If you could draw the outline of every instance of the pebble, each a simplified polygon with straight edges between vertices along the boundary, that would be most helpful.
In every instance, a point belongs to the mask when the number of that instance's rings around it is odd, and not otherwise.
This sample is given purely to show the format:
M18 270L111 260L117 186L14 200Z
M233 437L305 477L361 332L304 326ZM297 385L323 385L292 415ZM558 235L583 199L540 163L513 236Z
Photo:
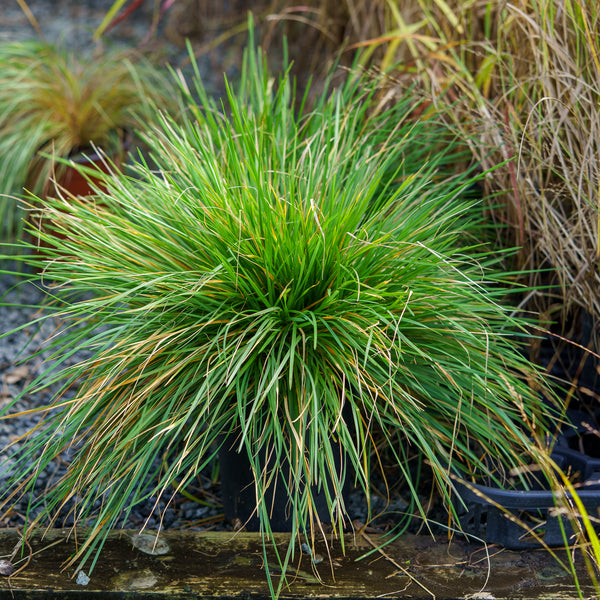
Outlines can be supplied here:
M146 554L157 556L166 554L170 552L170 548L166 541L160 538L159 534L153 533L140 533L132 536L132 542L135 548Z
M14 572L14 567L12 563L8 560L4 559L0 560L0 575L3 576L7 577L11 576Z
M90 577L83 571L78 571L76 578L76 584L79 585L83 586L87 586L90 581Z

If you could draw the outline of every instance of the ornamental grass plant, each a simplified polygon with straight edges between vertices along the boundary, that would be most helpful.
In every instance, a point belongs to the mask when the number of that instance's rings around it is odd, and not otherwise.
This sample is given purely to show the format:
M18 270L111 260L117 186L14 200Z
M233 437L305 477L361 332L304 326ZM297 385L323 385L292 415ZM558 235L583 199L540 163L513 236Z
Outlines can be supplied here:
M458 65L475 67L470 94L475 103L464 106L465 135L473 139L466 118L476 116L481 126L479 138L474 148L485 164L508 158L515 158L493 173L490 183L495 191L502 190L504 202L491 215L505 227L497 241L505 246L516 243L522 250L515 257L528 278L527 282L547 289L534 295L531 306L541 311L543 319L563 321L562 334L567 333L574 308L585 310L596 322L600 317L597 289L600 284L600 255L598 187L598 160L599 120L597 108L600 90L599 42L596 33L600 20L598 4L587 0L566 3L549 0L515 3L502 3L488 7L486 29L492 36L472 46L467 44ZM503 142L495 156L487 153L499 140Z
M197 72L192 85L179 78L189 111L181 123L165 114L145 137L152 163L138 156L130 174L103 175L94 203L61 193L46 203L42 213L50 225L40 233L46 256L23 254L22 260L41 270L50 292L49 314L64 320L64 330L49 342L55 362L27 391L37 391L52 382L64 381L51 406L43 407L41 424L29 433L13 458L13 485L3 493L6 508L15 494L31 494L37 475L69 446L75 451L65 476L41 499L32 497L28 531L43 523L56 523L61 510L69 510L77 524L89 527L71 564L92 569L105 536L144 498L168 498L213 460L225 434L252 465L261 530L267 545L271 531L265 494L286 462L291 472L283 481L289 495L293 534L288 548L275 547L283 574L303 543L311 545L326 532L315 513L313 489L325 489L333 537L350 526L342 488L349 479L367 493L377 461L375 432L384 436L420 507L407 464L406 447L419 452L430 465L440 491L449 504L451 473L499 475L487 462L491 455L507 468L521 465L521 455L538 431L544 411L537 370L518 351L517 342L526 325L500 304L502 275L493 269L497 258L479 249L481 212L469 191L475 176L452 171L462 151L451 130L436 119L415 119L415 97L410 91L390 101L379 76L350 74L342 87L326 89L309 111L297 97L287 69L278 78L268 74L262 54L249 45L238 85L227 85L227 98L220 104L208 97ZM286 582L267 571L272 592L277 595ZM83 348L90 358L70 365L70 356ZM12 404L3 410L3 420L15 415Z
M51 180L59 180L67 165L59 160L94 154L100 150L113 157L124 154L124 141L153 117L150 106L174 107L174 87L168 77L148 61L133 53L120 50L109 50L90 55L69 50L63 45L31 40L0 43L0 239L9 241L20 228L22 213L19 203L25 188L39 196L45 195L53 185Z
M390 11L354 46L364 48L384 70L399 64L395 77L401 86L414 85L416 80L439 111L449 99L455 110L444 113L452 116L482 168L494 167L485 181L489 194L489 218L498 224L497 243L502 249L518 247L521 251L510 255L509 269L521 271L524 284L537 290L526 295L526 307L540 312L543 327L553 320L562 323L561 335L568 334L573 315L583 308L596 322L600 316L598 300L599 258L598 151L598 103L600 68L597 32L600 19L600 8L592 0L505 2L439 0L428 2L387 4ZM599 350L597 335L590 348Z
M385 35L377 32L359 44L400 65L397 81L419 81L437 109L450 98L454 109L450 114L483 168L498 164L485 180L489 219L498 225L495 244L500 248L518 247L520 251L506 256L507 268L520 272L526 290L518 306L538 313L538 331L549 333L545 355L540 352L541 337L531 339L530 357L563 374L562 405L585 412L589 430L581 436L597 435L600 350L598 287L600 283L600 205L598 201L599 167L598 163L600 70L598 41L599 5L591 0L558 1L542 0L507 2L434 0L415 3L397 3L398 11L388 17ZM597 515L587 513L577 498L578 488L542 453L535 457L553 483L558 511L569 518L577 535L565 539L565 545L575 545L582 553L596 587L600 552Z
M438 110L449 101L453 103L453 115L473 153L484 168L495 167L485 179L491 193L489 215L498 225L497 242L502 248L520 247L520 253L511 254L511 270L520 270L529 289L534 285L537 291L528 296L528 307L542 313L545 323L552 318L567 320L574 308L582 308L598 319L598 226L596 133L598 126L597 106L600 68L597 32L600 8L594 0L530 0L524 1L454 0L307 2L301 6L282 0L260 3L263 42L277 44L283 32L293 40L294 60L310 73L318 72L343 50L342 60L350 61L354 51L361 49L360 61L385 71L392 70L400 88L419 84ZM190 20L228 22L217 5L207 4L203 14L188 0L176 0L172 12L183 28L192 28ZM199 53L228 37L226 33L211 40L202 40ZM236 26L231 29L232 36L246 30ZM244 10L238 12L236 24L244 20ZM208 35L199 22L197 29Z
M539 314L538 331L552 327L555 353L548 363L549 371L555 363L571 373L566 403L576 398L597 421L598 392L585 382L584 375L597 372L600 352L598 287L599 283L598 127L599 51L598 47L599 5L591 0L530 0L524 1L454 0L307 2L301 6L281 0L263 4L265 41L274 39L283 26L288 36L297 35L298 59L312 72L327 62L322 52L304 52L305 47L325 49L336 56L341 46L351 51L361 48L361 60L384 70L395 67L393 76L400 90L417 84L436 111L452 118L477 160L485 167L495 166L485 177L487 217L496 224L496 248L519 248L518 252L504 254L506 269L520 271L524 294L512 298L522 308ZM592 549L592 563L599 564L600 544L593 527L598 517L581 514L581 510L563 498L558 509L571 515L583 549ZM182 14L181 25L189 29L192 2L176 0ZM531 338L531 357L539 361L540 338ZM573 357L571 339L580 342L587 351ZM565 483L555 478L557 498L564 497ZM553 465L546 471L549 478L557 474ZM450 100L453 110L443 110ZM542 465L550 460L537 456ZM200 49L211 47L208 41Z

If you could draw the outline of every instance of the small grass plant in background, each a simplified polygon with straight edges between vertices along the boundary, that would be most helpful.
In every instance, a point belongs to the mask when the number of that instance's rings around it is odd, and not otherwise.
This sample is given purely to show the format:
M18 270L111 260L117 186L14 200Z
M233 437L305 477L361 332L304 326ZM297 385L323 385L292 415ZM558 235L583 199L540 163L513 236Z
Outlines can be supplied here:
M374 430L383 434L411 486L404 447L416 449L430 465L440 492L450 505L451 473L497 476L486 460L491 455L506 467L517 466L545 412L537 370L519 353L515 340L525 332L525 324L500 304L502 276L492 268L496 258L478 247L482 213L468 192L475 176L451 170L462 151L451 130L435 119L415 119L415 98L410 91L390 102L375 75L349 76L345 85L324 91L309 111L295 94L287 66L280 77L272 77L252 43L245 55L241 78L220 105L207 96L197 72L192 85L180 80L189 111L181 123L164 113L145 138L151 158L138 157L130 174L103 175L93 202L59 193L42 208L48 227L37 234L47 243L43 256L23 254L22 259L40 271L51 292L50 313L64 320L66 329L50 343L56 364L28 388L34 391L59 380L77 392L72 400L59 393L13 459L14 480L3 497L8 507L12 495L31 492L38 473L69 445L76 450L65 476L42 499L32 498L29 528L56 520L64 507L89 528L72 564L94 563L105 536L138 503L149 497L171 497L173 480L182 490L214 457L224 435L234 438L237 450L249 458L255 483L258 515L265 542L272 538L265 493L285 463L291 471L285 479L292 515L292 542L277 557L284 574L302 542L310 545L325 534L314 508L314 489L325 489L333 534L340 536L349 523L342 489L349 478L368 494L374 460ZM91 356L71 366L67 360L79 348ZM276 596L286 583L269 575L271 590ZM165 467L154 473L157 455ZM407 446L395 445L399 431ZM1 418L12 416L9 404ZM415 486L410 491L420 505Z
M18 239L22 224L23 211L19 201L27 190L43 198L67 167L61 160L72 159L82 154L90 156L101 150L114 158L125 153L124 144L138 128L145 127L154 113L149 107L174 107L176 93L170 79L159 68L132 52L109 50L92 55L78 54L59 44L52 44L36 39L0 43L0 242Z

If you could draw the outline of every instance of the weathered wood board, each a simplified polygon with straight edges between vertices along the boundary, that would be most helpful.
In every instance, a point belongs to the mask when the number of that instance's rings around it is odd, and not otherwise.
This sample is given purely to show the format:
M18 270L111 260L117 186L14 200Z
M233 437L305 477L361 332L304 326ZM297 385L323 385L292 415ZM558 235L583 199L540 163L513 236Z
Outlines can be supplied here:
M247 598L270 598L263 562L262 545L258 534L243 533L167 531L160 534L159 543L153 550L163 554L150 555L134 546L135 531L116 531L111 534L86 585L81 585L87 578L81 575L78 585L74 567L63 568L82 538L64 530L49 530L43 538L39 535L32 538L23 558L19 553L13 560L16 570L26 564L25 568L9 577L0 577L0 599L31 600L62 600L126 598L136 599ZM383 541L379 536L346 537L345 555L338 540L332 541L328 552L325 543L317 544L316 566L308 554L296 551L290 571L289 586L283 589L282 597L293 598L373 599L377 598L446 599L557 599L578 598L574 579L545 551L511 552L494 547L467 544L461 541L434 540L430 537L406 535L361 560L356 560ZM9 557L19 540L18 531L0 529L0 559ZM582 568L584 597L593 597L594 593ZM283 534L277 536L278 544L285 553L289 537Z

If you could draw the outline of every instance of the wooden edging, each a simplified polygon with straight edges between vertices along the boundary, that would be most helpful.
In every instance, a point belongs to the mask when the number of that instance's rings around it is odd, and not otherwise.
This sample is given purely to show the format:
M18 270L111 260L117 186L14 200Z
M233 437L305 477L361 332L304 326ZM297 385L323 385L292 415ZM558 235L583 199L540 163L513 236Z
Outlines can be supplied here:
M56 529L33 537L21 556L20 550L12 559L16 570L12 576L0 576L0 599L31 600L77 600L123 598L139 599L248 598L269 600L270 596L263 567L262 544L258 534L245 533L168 531L162 532L156 545L152 534L138 536L132 531L115 531L109 537L90 577L62 567L76 547L76 535ZM459 599L569 599L578 597L574 579L545 551L514 552L457 541L434 540L430 537L406 535L361 560L356 560L384 541L380 536L358 535L346 538L345 555L339 541L334 541L328 551L324 544L318 544L314 557L298 551L290 568L291 582L281 595L287 598L325 598L348 599L401 598L450 600ZM20 538L16 529L0 530L0 559L5 560L11 556ZM583 569L581 569L583 597L594 595ZM289 538L283 533L276 538L284 549Z

